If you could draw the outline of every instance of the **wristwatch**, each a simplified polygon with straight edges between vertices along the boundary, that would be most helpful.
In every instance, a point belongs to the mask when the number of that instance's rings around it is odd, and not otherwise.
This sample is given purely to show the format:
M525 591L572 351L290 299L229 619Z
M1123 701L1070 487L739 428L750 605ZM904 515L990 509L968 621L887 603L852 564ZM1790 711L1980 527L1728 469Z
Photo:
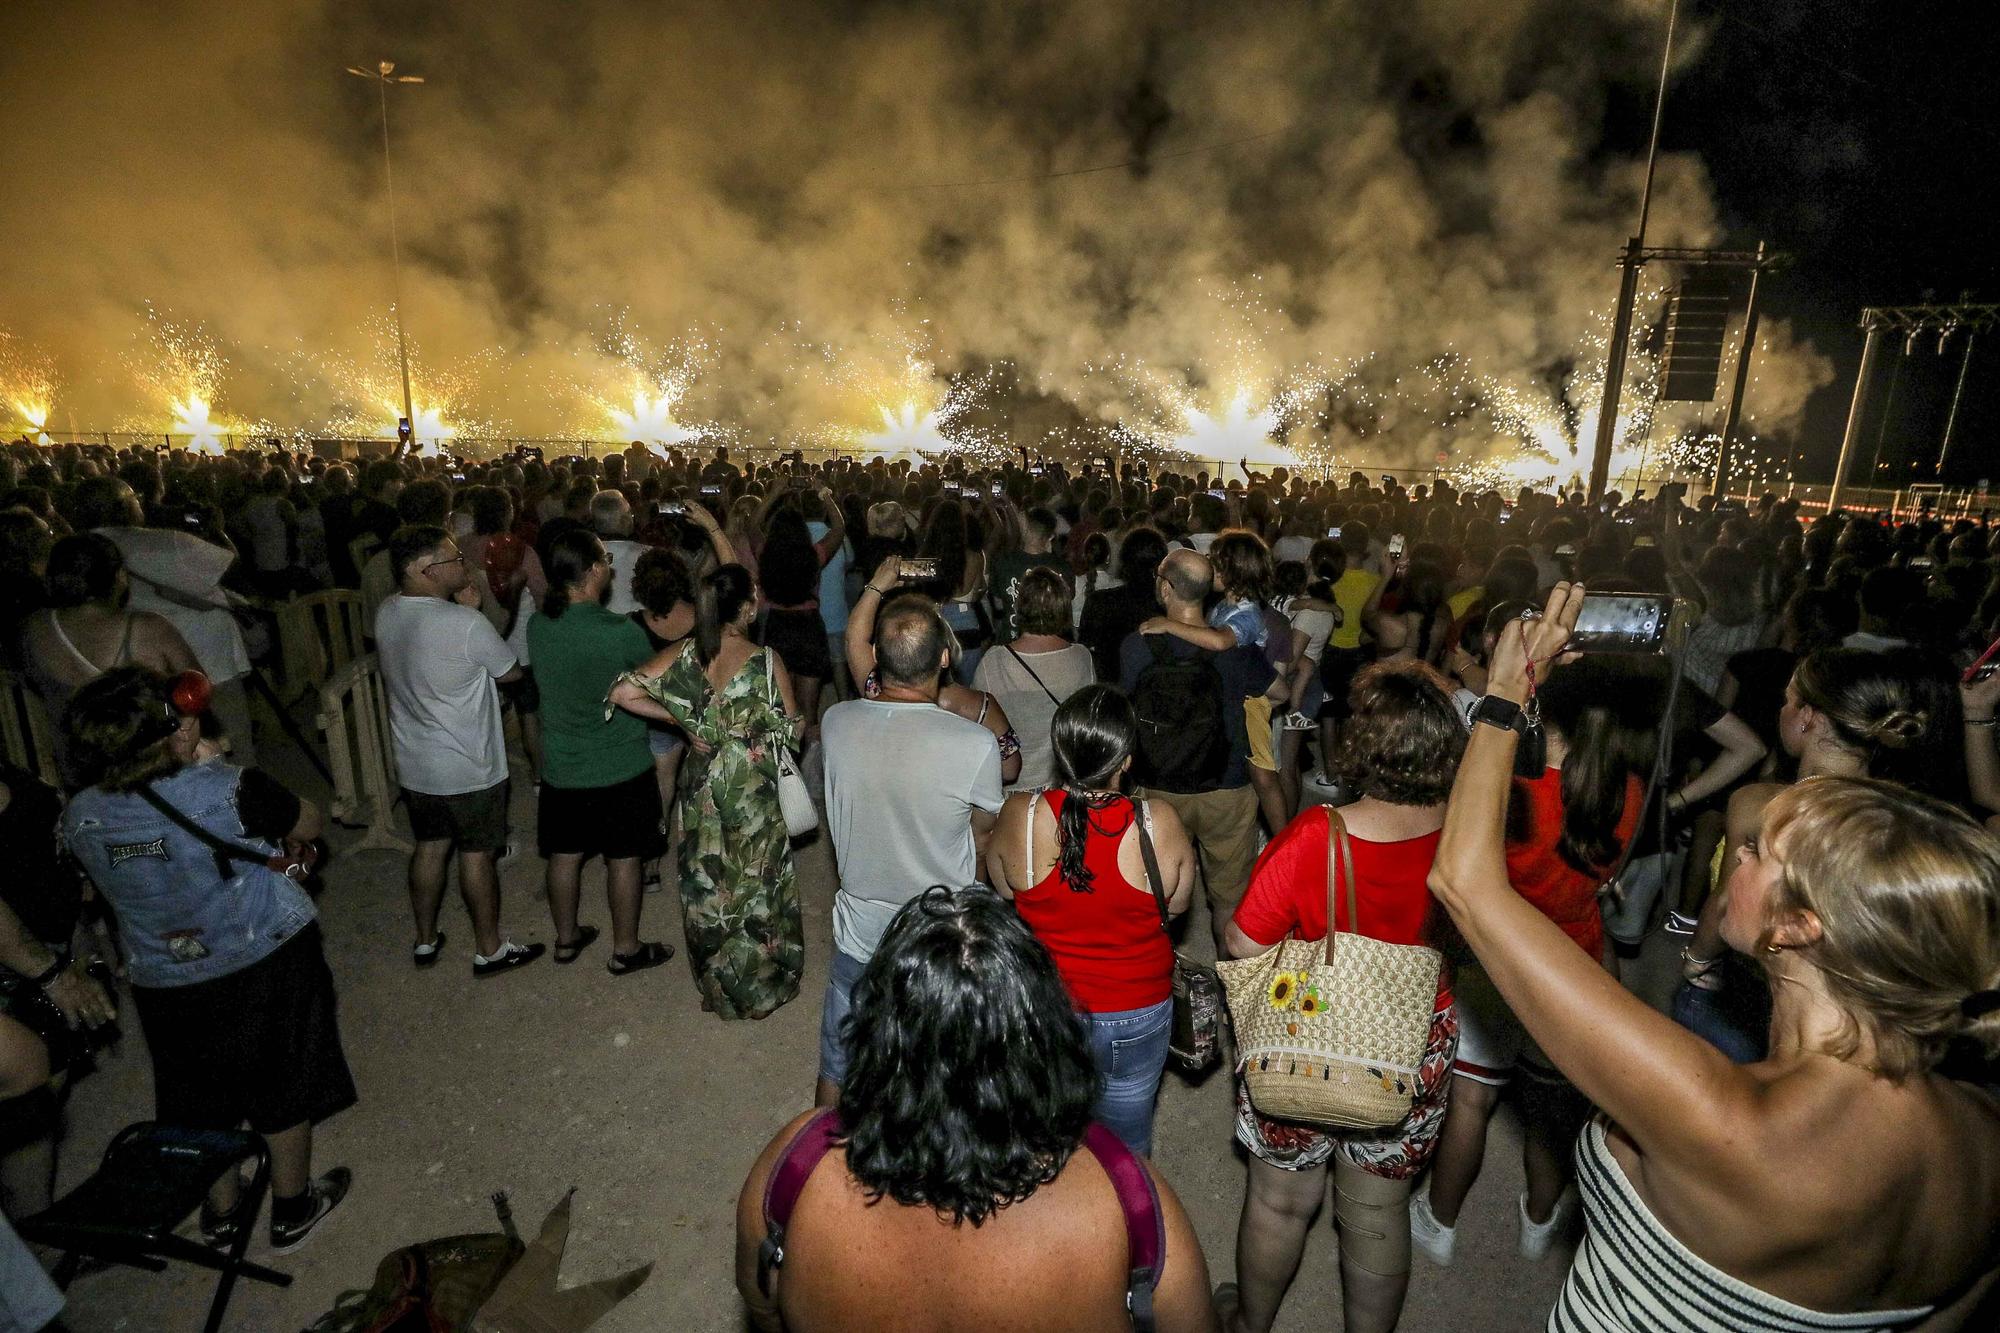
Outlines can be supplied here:
M1483 696L1470 712L1470 720L1475 723L1482 722L1500 729L1511 730L1520 735L1525 735L1527 730L1526 718L1522 707L1498 695L1488 694Z

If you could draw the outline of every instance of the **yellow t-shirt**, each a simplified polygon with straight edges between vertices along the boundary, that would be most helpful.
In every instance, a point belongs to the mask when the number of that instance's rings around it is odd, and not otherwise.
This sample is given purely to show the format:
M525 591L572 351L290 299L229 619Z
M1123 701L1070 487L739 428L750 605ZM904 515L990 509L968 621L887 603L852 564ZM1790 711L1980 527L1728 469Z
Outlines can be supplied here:
M1483 586L1472 586L1452 595L1447 599L1448 621L1454 623L1463 617L1484 595Z
M1328 646L1339 649L1356 649L1361 646L1363 630L1362 613L1382 578L1378 573L1350 567L1332 587L1334 601L1340 607L1342 624L1329 634Z

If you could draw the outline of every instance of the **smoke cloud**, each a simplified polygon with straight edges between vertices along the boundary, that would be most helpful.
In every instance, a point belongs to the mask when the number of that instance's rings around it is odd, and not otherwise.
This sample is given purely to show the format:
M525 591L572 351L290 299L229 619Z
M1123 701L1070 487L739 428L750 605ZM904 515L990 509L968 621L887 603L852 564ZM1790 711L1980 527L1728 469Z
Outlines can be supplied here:
M909 381L973 370L1001 385L982 410L1015 431L1138 420L1174 394L1219 411L1239 389L1260 403L1309 366L1348 383L1297 420L1294 445L1362 450L1383 461L1482 448L1501 430L1446 399L1512 394L1574 430L1595 396L1583 378L1617 283L1612 261L1635 216L1643 164L1600 147L1612 90L1647 96L1662 24L1655 0L1406 0L1406 4L1012 0L943 4L754 0L718 5L192 0L86 6L19 0L0 13L1 327L56 360L54 430L165 421L157 319L201 333L227 363L213 378L219 413L291 427L383 414L390 278L376 91L341 69L387 57L429 82L390 93L407 319L423 385L451 377L452 411L521 434L609 431L603 402L630 402L633 366L694 344L698 371L676 415L722 423L753 441L869 426ZM1749 408L1759 430L1783 432L1827 373L1825 360L1770 324ZM1650 243L1713 244L1723 232L1700 161L1670 154L1659 162ZM1448 356L1453 390L1419 368Z

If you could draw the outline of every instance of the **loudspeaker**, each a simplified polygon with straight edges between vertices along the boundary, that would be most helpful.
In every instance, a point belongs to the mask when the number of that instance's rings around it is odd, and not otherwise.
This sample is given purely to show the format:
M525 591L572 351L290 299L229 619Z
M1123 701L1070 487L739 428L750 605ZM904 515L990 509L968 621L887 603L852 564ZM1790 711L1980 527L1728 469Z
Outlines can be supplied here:
M1669 306L1662 370L1662 401L1711 402L1716 392L1725 346L1726 325L1736 304L1739 276L1731 270L1696 270L1689 273L1678 285Z

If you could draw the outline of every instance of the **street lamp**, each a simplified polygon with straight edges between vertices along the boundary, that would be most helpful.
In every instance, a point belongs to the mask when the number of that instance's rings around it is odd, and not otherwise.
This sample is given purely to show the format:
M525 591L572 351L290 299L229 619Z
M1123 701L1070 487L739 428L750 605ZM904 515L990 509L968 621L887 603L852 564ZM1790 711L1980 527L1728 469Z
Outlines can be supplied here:
M396 75L394 61L379 61L374 72L358 67L346 67L349 74L377 83L380 102L382 135L392 251L394 318L403 394L404 418L413 441L416 427L401 306L400 252L397 229L393 175L390 150L387 90L391 84L421 84L426 81L420 76Z

